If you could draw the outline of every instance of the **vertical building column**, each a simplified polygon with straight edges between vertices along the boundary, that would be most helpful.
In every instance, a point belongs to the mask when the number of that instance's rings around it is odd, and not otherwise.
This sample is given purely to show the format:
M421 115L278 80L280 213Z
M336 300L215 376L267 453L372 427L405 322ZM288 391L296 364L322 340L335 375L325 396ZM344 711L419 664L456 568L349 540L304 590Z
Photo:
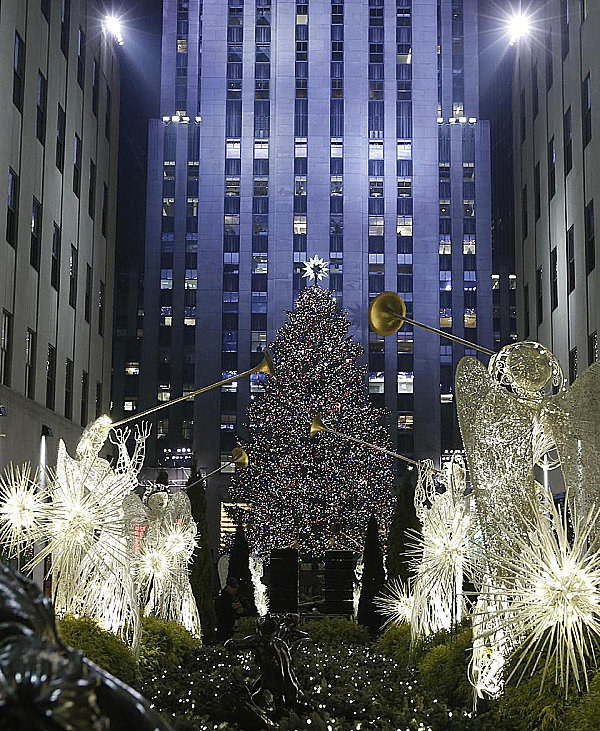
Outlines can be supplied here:
M437 326L439 319L439 286L438 241L439 237L438 170L437 83L437 31L436 22L437 4L435 0L424 0L413 5L413 117L415 121L413 132L413 198L414 202L413 227L414 319ZM414 394L415 412L414 435L414 454L417 459L429 457L438 460L440 452L440 431L434 426L440 423L439 365L439 338L415 327L414 338Z

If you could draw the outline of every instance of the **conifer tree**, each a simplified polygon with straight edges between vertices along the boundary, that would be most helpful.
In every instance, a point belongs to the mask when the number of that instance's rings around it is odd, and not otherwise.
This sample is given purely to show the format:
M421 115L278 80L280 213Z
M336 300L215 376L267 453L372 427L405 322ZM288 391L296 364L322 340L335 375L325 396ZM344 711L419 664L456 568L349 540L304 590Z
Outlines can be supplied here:
M385 573L383 563L383 557L376 518L373 514L369 521L364 545L362 583L357 616L358 623L367 627L373 636L378 634L383 620L374 602L375 597L383 591L385 580Z
M248 411L250 443L244 446L250 458L250 467L234 476L232 498L251 504L247 520L247 535L253 554L267 556L272 549L298 545L302 555L317 558L328 549L361 549L370 515L374 512L382 528L386 527L391 516L393 499L391 460L380 453L327 433L322 433L311 439L308 434L312 420L320 413L326 426L345 434L389 448L389 441L384 423L384 412L373 408L366 391L366 368L355 364L362 351L362 347L347 336L350 324L343 311L338 313L332 293L315 285L303 290L270 349L277 377L264 380L264 393L251 402Z
M239 582L239 592L250 602L246 612L251 615L256 613L254 602L254 591L250 566L250 551L243 526L241 522L239 522L236 529L235 537L230 550L229 560L228 577L236 578Z
M209 645L215 638L216 618L213 594L213 561L210 546L210 538L208 528L206 512L206 498L204 482L200 480L195 456L192 460L190 475L187 482L188 485L196 484L188 489L187 493L190 500L192 516L197 526L197 543L190 566L190 582L200 616L203 639Z
M414 505L414 487L412 473L406 470L397 489L394 509L387 540L386 564L388 580L399 579L406 585L410 575L408 564L409 560L407 548L414 541L407 535L407 531L419 531L421 527L420 522L417 517Z

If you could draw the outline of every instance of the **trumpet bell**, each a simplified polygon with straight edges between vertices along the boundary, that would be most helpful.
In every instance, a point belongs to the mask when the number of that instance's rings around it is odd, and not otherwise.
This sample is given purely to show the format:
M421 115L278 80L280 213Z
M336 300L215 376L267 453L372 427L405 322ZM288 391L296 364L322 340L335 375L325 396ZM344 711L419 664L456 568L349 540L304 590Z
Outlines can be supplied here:
M380 335L387 336L395 333L403 326L406 316L406 305L403 299L399 294L390 291L386 291L379 294L371 303L369 309L369 322L370 328Z
M267 350L266 352L265 350L263 359L253 370L253 372L258 373L260 372L265 373L271 376L275 376L275 370L273 362Z
M310 427L310 438L314 437L318 433L322 431L327 431L327 429L323 423L320 415L317 415L313 420Z
M245 469L249 463L249 459L247 454L245 450L236 446L232 451L231 456L232 460L238 469Z

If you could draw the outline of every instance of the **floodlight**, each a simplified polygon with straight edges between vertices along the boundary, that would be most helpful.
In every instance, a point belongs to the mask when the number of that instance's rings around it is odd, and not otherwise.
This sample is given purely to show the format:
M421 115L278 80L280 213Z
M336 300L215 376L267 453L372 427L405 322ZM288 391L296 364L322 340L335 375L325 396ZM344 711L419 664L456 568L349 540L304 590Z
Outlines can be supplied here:
M520 39L529 35L531 30L531 21L528 15L517 13L508 18L508 29L510 33L510 45L515 45Z
M104 19L103 26L105 32L111 35L119 45L124 45L124 39L122 33L122 24L120 19L116 16L110 15L106 15Z

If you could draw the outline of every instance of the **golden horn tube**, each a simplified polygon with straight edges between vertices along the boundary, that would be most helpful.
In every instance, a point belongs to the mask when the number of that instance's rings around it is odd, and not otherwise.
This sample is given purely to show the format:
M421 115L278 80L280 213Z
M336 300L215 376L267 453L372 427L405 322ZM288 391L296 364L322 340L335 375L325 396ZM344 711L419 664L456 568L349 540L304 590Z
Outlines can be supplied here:
M175 404L195 397L201 394L222 386L252 374L260 372L273 376L275 375L273 363L268 352L265 352L263 359L258 365L253 368L220 381L204 387L190 393L157 405L114 423L111 428L115 428L131 421L138 419Z
M239 469L245 469L249 463L249 459L247 453L242 449L238 447L233 449L231 455L232 459L218 468L203 476L199 479L184 488L187 490L203 482L211 476L221 471L227 467L234 465Z
M324 424L320 415L317 415L312 421L310 429L310 436L313 437L320 432L324 431L357 444L376 450L417 467L421 466L419 462L405 456L382 447L331 429ZM441 473L441 470L434 469L435 472Z
M386 291L379 294L371 303L369 309L369 324L372 330L383 336L391 335L397 332L405 322L469 348L471 348L488 355L493 355L494 351L467 340L412 319L406 316L406 306L402 297L394 292Z

